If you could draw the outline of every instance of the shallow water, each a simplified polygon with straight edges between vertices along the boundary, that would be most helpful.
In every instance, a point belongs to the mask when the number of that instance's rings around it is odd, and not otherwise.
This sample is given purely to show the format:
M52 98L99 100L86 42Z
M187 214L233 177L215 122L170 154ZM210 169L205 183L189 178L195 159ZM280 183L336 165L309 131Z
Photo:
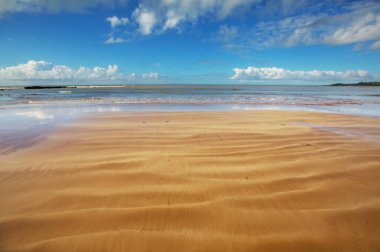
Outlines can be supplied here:
M139 86L129 86L125 88L86 88L30 90L18 89L0 91L0 152L8 152L34 142L66 122L86 113L106 113L124 111L202 111L245 110L298 110L339 113L380 117L380 87L342 87L320 86L272 86L226 85L143 85Z

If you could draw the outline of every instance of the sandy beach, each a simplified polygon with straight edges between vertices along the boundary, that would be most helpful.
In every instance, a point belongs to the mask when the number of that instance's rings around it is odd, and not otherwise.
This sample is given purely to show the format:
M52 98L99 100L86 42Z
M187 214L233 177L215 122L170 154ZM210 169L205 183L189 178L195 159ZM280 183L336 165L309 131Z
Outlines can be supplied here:
M241 251L380 251L380 119L336 114L288 111L230 111L224 112L119 113L88 115L65 125L34 145L0 156L0 251Z

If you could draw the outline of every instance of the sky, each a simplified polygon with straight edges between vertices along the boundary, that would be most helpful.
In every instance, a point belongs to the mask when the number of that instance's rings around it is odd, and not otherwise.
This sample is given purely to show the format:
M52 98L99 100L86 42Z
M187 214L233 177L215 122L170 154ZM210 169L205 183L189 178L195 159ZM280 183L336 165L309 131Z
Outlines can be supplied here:
M80 0L0 0L0 85L61 84L79 85L136 84L326 84L338 82L380 81L380 1L314 0Z

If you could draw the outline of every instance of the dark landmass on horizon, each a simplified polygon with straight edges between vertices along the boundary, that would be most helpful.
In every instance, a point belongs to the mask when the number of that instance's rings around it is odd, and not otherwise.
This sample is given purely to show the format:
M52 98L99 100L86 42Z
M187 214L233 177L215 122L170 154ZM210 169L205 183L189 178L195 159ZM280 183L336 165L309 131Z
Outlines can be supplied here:
M357 83L351 83L347 84L339 83L332 84L329 86L367 86L365 87L374 86L380 86L380 82L359 82Z
M25 86L24 89L46 89L61 88L74 88L76 87L62 86L56 86L50 85L48 86Z

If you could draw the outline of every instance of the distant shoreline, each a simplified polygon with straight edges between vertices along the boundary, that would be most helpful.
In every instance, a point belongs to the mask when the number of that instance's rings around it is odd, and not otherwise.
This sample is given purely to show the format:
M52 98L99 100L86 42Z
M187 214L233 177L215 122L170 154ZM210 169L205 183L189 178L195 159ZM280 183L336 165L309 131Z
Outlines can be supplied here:
M380 82L360 82L356 83L350 83L346 84L342 83L337 83L329 85L330 86L362 86L369 87L376 86L380 86Z
M67 86L57 86L52 85L48 86L25 86L24 89L50 89L65 88L77 88L74 86L71 87Z

